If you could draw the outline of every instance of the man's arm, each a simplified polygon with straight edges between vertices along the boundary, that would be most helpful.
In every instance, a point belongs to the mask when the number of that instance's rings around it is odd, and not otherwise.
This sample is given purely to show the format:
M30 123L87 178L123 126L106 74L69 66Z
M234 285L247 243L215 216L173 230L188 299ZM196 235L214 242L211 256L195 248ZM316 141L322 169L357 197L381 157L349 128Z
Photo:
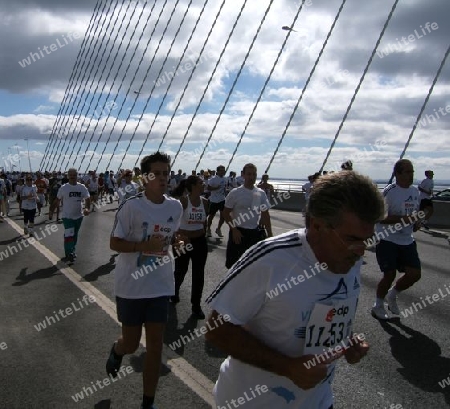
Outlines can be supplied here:
M299 387L306 390L314 387L327 376L327 365L322 363L315 366L313 365L308 369L304 364L315 357L311 354L296 358L292 358L282 354L266 345L240 326L225 322L219 326L215 323L224 321L214 309L209 319L210 328L215 328L205 334L205 339L226 353L239 360L262 369L290 379Z
M261 212L261 224L263 225L267 232L268 237L272 237L273 235L272 231L270 215L268 210Z

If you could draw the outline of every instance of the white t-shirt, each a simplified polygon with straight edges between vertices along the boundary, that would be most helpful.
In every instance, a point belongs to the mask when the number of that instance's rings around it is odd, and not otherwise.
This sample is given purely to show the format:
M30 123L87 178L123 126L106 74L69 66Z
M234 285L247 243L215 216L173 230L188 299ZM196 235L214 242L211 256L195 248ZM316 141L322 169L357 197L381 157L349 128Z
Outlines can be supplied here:
M419 192L417 188L413 186L406 188L402 188L394 183L384 189L383 194L386 205L386 210L388 215L403 216L412 214L412 212L419 210ZM408 245L414 242L413 234L413 224L407 225L401 223L401 229L397 229L394 224L382 224L378 223L376 226L376 231L379 238L400 245Z
M210 186L214 188L219 186L219 189L214 190L210 190L211 194L209 198L210 202L215 203L219 203L225 200L225 198L226 178L216 175L214 176L208 180L208 186Z
M62 203L63 205L61 214L62 218L66 218L75 220L83 217L82 206L82 200L90 197L89 193L86 187L82 184L77 182L76 186L69 183L64 184L58 191L57 196L58 199L62 199Z
M307 241L305 229L298 229L260 242L246 252L240 263L236 263L206 301L220 314L229 315L231 323L242 326L267 346L287 356L298 357L307 354L317 354L341 344L351 335L360 288L360 268L363 261L359 261L345 274L335 274L326 269L322 269ZM303 391L289 379L261 369L229 356L221 365L219 377L214 388L216 404L226 408L226 401L243 396L258 384L267 386L268 392L245 402L245 409L275 408L316 409L328 409L333 403L331 384L334 377L336 361L328 365L328 377L313 389ZM314 317L319 309L327 311L318 319Z
M428 191L433 191L434 187L434 180L432 179L426 178L420 183L419 187ZM421 201L423 199L430 199L432 195L425 193L420 191L419 201Z
M174 266L170 243L174 234L179 228L183 209L181 204L178 200L165 196L163 204L156 204L147 199L146 195L142 192L123 203L117 212L112 232L112 236L135 242L146 240L156 235L165 237L165 245L163 251L157 254L127 253L120 253L116 260L115 277L115 294L120 297L130 299L153 298L164 296L170 296L174 294ZM140 276L136 275L137 271L141 272Z
M122 180L121 184L118 190L119 199L119 203L121 203L125 200L137 194L139 190L139 185L136 183L131 181L128 185L125 181L126 180Z
M27 210L31 210L36 209L37 203L37 189L35 185L30 186L24 185L21 191L21 196L22 200L21 204L21 208ZM30 200L28 197L31 193L32 197Z
M255 187L252 189L248 189L241 185L240 187L233 189L228 195L225 200L225 207L232 209L232 217L235 227L240 227L250 229L254 229L258 227L260 216L260 212L263 211L269 210L270 204L265 193L262 189Z

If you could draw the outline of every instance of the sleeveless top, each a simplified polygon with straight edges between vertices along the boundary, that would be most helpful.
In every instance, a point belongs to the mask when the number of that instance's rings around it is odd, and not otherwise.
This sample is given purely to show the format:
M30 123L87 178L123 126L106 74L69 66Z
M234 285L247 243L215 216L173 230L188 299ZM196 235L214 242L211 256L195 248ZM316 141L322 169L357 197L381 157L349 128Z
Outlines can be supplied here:
M200 230L204 228L204 224L207 218L202 199L201 200L200 206L193 206L188 196L187 195L188 205L184 211L180 226L180 230L181 229L189 231L193 231Z

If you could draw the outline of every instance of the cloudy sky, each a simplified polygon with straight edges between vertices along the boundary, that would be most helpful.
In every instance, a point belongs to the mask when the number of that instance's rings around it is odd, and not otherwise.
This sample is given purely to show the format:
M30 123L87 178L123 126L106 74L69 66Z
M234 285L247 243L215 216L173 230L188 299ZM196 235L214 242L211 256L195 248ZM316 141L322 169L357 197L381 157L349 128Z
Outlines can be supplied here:
M213 0L148 1L108 0L0 0L0 167L28 169L27 141L33 170L37 169L43 159L48 170L75 166L81 170L131 167L144 155L154 151L160 146L174 157L184 141L174 166L188 172L195 168L210 135L215 130L197 169L227 165L241 139L229 170L240 170L245 162L255 162L261 174L266 169L291 116L342 1L307 0L295 23L299 0ZM399 158L449 44L450 27L447 23L450 7L448 0L402 0L397 7L325 168L337 169L342 161L352 158L355 169L376 179L389 178L393 163ZM332 35L299 105L269 172L271 177L302 178L320 169L394 2L377 0L347 0ZM446 62L442 72L405 156L414 162L417 180L422 179L424 170L432 167L438 180L450 180L449 130L450 120L450 62ZM254 107L270 74L270 80L254 113ZM286 43L278 62L274 65L286 37ZM291 26L295 31L282 30L282 26ZM257 32L251 52L245 57Z

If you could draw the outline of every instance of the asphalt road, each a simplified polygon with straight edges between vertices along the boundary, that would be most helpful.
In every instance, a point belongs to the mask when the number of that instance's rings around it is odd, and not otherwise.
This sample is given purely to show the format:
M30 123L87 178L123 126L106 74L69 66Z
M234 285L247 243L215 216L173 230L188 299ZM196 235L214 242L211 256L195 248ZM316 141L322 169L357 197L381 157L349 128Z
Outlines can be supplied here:
M119 380L109 384L105 371L105 360L120 328L116 320L113 293L113 272L116 254L109 249L109 241L116 205L108 205L84 219L81 229L76 262L70 269L58 259L63 256L63 225L47 225L43 216L37 218L38 241L34 246L17 243L23 225L14 202L12 216L7 222L0 224L0 324L0 409L39 408L139 408L142 394L142 369L144 349L142 345L135 354L124 358L123 364L127 369ZM425 298L434 294L450 294L449 244L446 232L421 232L415 234L423 266L423 276L420 282L401 296L399 305L402 310L411 307L413 302L422 302L425 306L406 318L380 323L371 317L369 310L374 300L375 288L380 276L374 253L367 251L362 272L362 287L354 331L364 333L372 348L365 360L357 365L339 364L334 386L336 408L395 408L438 409L450 406L450 385L443 389L438 383L450 376L450 361L449 298L439 296L431 305ZM174 351L167 346L205 325L203 321L190 318L190 280L188 275L182 288L180 305L172 309L165 337L165 364L162 370L155 404L158 409L210 408L212 400L211 389L225 354L205 342L204 337L197 337ZM204 296L208 295L226 272L224 265L226 241L213 237L210 241ZM274 233L278 234L303 225L303 217L298 213L271 211Z

